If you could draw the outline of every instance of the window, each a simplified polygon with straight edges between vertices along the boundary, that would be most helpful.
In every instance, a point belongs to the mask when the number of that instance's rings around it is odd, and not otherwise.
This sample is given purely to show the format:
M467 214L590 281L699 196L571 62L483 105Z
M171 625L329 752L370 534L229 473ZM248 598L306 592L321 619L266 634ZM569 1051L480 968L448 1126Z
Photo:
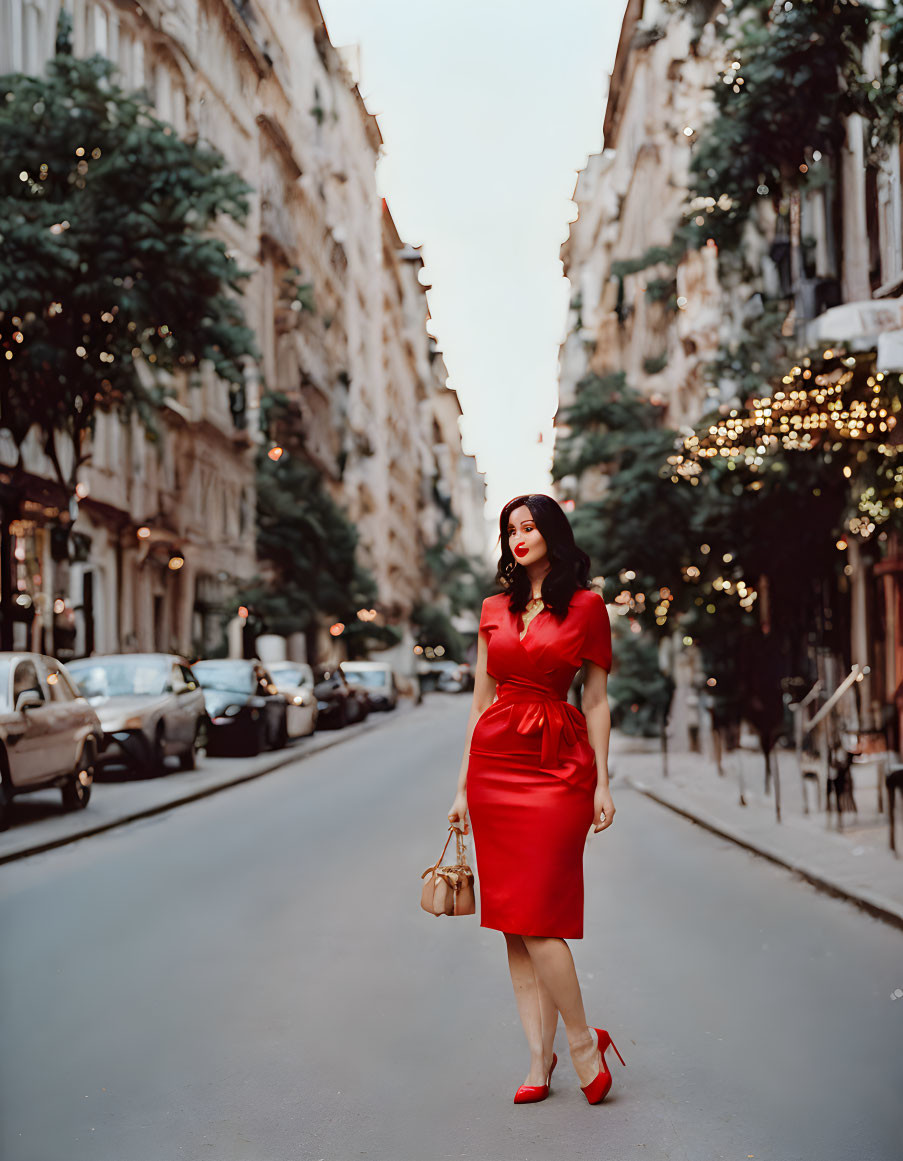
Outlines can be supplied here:
M13 701L14 707L22 693L32 691L38 694L43 702L45 700L44 693L39 681L34 664L30 661L22 661L17 666L15 673L13 691Z

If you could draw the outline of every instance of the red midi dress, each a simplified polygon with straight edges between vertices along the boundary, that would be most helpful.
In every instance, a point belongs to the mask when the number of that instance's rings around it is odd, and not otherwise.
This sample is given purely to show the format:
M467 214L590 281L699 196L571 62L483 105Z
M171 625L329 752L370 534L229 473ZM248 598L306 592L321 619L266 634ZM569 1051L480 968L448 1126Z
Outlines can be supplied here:
M487 672L497 681L496 700L479 716L470 745L466 790L477 864L482 926L515 934L569 938L583 938L583 856L586 837L592 824L597 772L583 714L565 699L575 674L585 658L609 670L612 658L610 622L603 598L591 590L577 589L562 621L546 608L532 618L521 642L522 616L509 610L507 594L497 594L483 601L479 630L488 638Z

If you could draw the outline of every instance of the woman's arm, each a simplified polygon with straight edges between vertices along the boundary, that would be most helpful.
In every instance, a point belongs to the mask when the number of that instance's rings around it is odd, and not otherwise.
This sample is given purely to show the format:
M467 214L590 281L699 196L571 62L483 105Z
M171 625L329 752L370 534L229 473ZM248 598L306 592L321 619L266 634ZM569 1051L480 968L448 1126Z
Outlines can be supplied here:
M615 812L609 789L608 757L611 722L607 691L608 671L591 661L585 661L585 673L582 700L582 707L587 726L588 738L595 754L597 774L597 779L594 803L594 831L598 832L610 826Z
M462 824L465 833L469 833L469 824L467 820L466 783L471 740L476 723L482 714L494 701L496 692L496 680L487 673L487 663L488 643L483 634L479 632L473 695L467 728L464 752L458 778L456 796L448 815L449 823L458 822Z

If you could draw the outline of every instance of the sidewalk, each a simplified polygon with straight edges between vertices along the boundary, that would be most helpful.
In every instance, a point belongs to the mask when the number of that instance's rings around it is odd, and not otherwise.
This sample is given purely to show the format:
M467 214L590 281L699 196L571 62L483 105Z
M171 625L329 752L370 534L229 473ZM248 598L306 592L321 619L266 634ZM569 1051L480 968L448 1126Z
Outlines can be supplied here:
M855 796L859 814L845 813L843 831L837 831L835 814L829 830L826 812L815 806L814 786L809 786L810 814L803 813L801 781L794 753L779 750L782 822L776 822L774 794L764 795L764 761L760 753L743 749L724 755L724 776L719 776L713 761L698 753L668 753L668 777L663 776L660 741L634 738L614 732L611 745L612 788L622 782L711 831L795 872L816 887L856 904L874 916L903 929L903 854L897 859L888 847L889 826L887 812L878 814L876 788L856 785ZM898 810L897 823L898 850L903 851L903 818ZM746 806L739 804L741 775Z
M199 758L196 771L172 772L153 778L123 777L119 780L95 780L89 805L83 810L68 812L62 808L59 790L46 790L20 796L14 800L12 826L0 835L0 865L49 850L197 800L300 761L341 742L398 719L417 708L407 699L401 699L395 711L370 713L364 721L341 729L331 729L292 741L284 750L266 752L251 758Z

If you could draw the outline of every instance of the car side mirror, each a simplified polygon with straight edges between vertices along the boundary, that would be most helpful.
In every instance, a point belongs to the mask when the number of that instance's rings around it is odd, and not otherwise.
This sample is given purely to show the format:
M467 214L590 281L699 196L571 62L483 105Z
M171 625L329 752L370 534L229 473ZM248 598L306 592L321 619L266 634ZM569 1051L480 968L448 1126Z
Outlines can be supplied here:
M16 712L20 712L34 708L38 708L44 705L44 701L39 692L33 689L29 689L21 692L17 697L15 707Z

